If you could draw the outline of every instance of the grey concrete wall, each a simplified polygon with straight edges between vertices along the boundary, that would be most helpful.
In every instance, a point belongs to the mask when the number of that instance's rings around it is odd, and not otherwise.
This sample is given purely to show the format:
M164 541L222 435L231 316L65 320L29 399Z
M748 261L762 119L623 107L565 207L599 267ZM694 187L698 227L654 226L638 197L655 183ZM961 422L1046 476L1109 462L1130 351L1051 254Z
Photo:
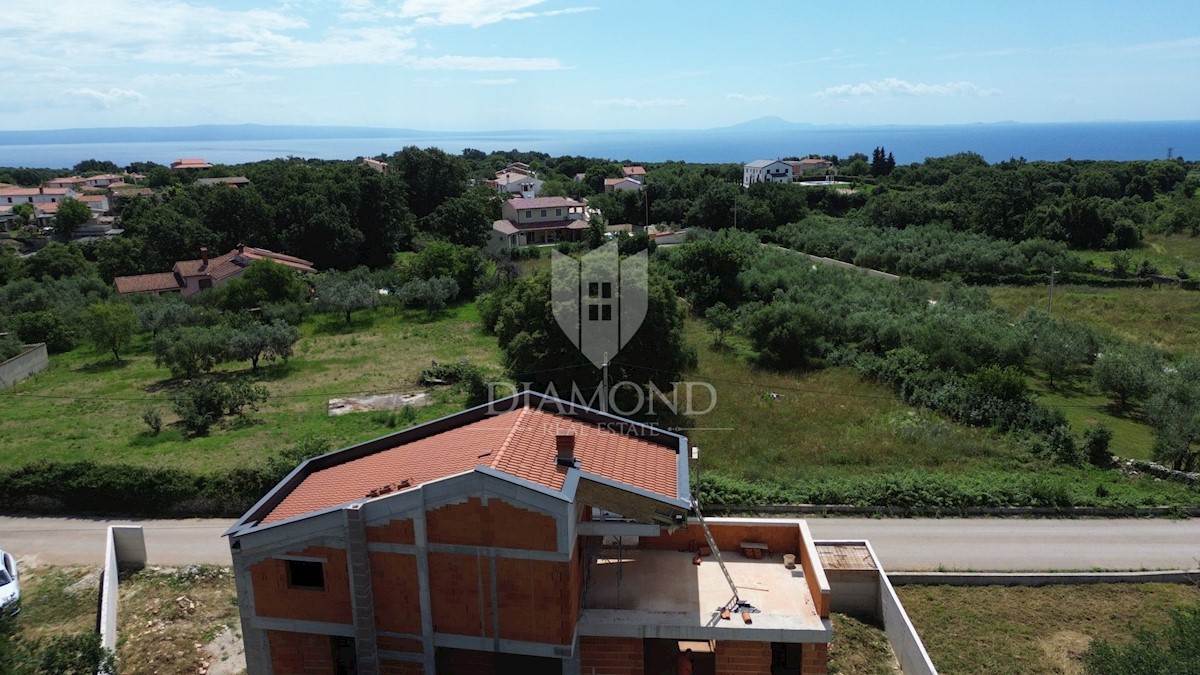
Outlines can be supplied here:
M880 601L880 586L878 572L873 570L827 570L824 571L831 587L831 611L849 615L862 619L876 619L879 613Z
M27 345L22 353L0 364L0 390L8 388L25 379L46 369L48 365L48 353L44 342L31 345Z
M118 587L120 570L144 567L146 560L146 551L142 528L138 526L109 526L107 532L104 565L101 579L99 632L102 646L111 651L116 651L118 630Z

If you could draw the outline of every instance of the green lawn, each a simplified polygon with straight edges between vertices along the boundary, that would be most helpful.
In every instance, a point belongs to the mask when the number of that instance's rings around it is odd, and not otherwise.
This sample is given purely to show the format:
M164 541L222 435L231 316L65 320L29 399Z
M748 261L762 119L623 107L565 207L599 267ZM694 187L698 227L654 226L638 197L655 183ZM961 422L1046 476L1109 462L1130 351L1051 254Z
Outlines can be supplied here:
M1140 247L1126 250L1130 257L1132 269L1136 269L1143 260L1147 260L1163 274L1172 275L1182 266L1190 276L1200 275L1200 237L1194 237L1184 234L1174 235L1147 235ZM1094 261L1099 268L1112 268L1112 251L1077 251L1081 258Z
M1086 651L1092 638L1101 638L1117 644L1128 644L1135 633L1143 630L1158 631L1170 624L1169 609L1200 601L1200 586L1179 584L1108 584L1087 586L1005 587L900 586L896 590L940 674L949 675L999 675L1082 674L1081 655Z
M218 372L248 374L268 388L272 399L246 424L224 421L205 437L185 439L170 411L169 395L177 385L166 369L156 367L145 338L136 344L122 365L113 364L110 357L85 347L51 357L49 370L0 395L0 465L13 467L38 459L163 464L199 471L250 465L308 435L325 435L336 448L392 431L379 414L364 413L327 417L327 399L356 393L421 390L417 375L434 360L451 361L463 358L499 373L499 354L494 337L482 335L474 303L454 307L433 321L422 314L381 309L357 313L348 327L336 316L317 316L302 327L302 336L289 363L250 371L248 363L226 364ZM418 410L420 421L458 410L462 403L445 392L434 392L435 405ZM150 436L141 418L144 409L157 407L168 425L158 437Z
M1200 295L1198 291L1186 291L1176 288L1102 288L1086 286L1061 286L1055 288L1053 310L1055 316L1092 325L1102 332L1135 342L1153 345L1167 352L1176 354L1200 352ZM988 288L994 304L1019 317L1029 307L1047 308L1047 286L1020 287L999 286Z

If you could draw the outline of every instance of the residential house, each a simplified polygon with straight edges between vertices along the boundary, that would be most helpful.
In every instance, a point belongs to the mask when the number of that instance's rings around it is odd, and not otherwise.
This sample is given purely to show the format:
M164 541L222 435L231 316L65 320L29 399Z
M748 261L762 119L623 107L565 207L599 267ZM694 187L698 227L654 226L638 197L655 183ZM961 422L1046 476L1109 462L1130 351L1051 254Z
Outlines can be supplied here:
M73 189L66 187L43 187L33 188L17 187L0 189L0 206L27 203L35 205L57 203L69 197L76 197L77 193Z
M792 165L780 160L757 160L744 165L743 187L749 187L752 183L762 182L785 183L792 182Z
M643 184L637 180L627 177L622 178L606 178L604 181L604 192L628 191L643 189Z
M496 250L529 245L557 243L563 241L581 241L589 225L586 202L564 197L525 198L520 197L502 202L502 219L494 222L489 248Z
M88 206L95 216L104 215L110 211L110 203L107 194L84 194L77 197L78 200Z
M536 174L527 163L520 162L512 162L502 169L496 171L495 174L498 177L505 173L517 174L534 177Z
M113 210L119 209L122 204L125 200L140 196L152 196L154 191L150 188L136 185L114 184L109 186L107 193L110 205Z
M496 178L486 181L486 184L494 188L503 195L514 195L525 198L536 198L545 182L531 175L515 172L498 173Z
M641 166L627 166L622 168L624 178L630 178L644 184L646 176L646 170Z
M181 158L171 163L170 167L172 171L187 170L199 170L212 168L212 165L201 158Z
M124 182L126 177L122 175L110 174L102 174L88 177L75 176L56 178L46 182L44 186L48 187L71 188L77 190L88 188L105 188L113 184Z
M693 510L688 478L689 444L684 436L528 391L303 462L226 531L231 548L248 675L304 673L471 675L480 673L570 675L675 672L681 658L691 660L695 674L756 673L825 674L831 635L830 588L807 526L799 520L711 519L707 526L724 562L720 565Z
M239 188L250 184L250 180L243 176L234 176L231 177L200 178L195 181L195 184L205 186L223 184L233 188Z
M377 160L370 158L363 158L361 163L365 166L380 173L387 173L388 167L388 163L383 161Z
M836 166L833 162L824 159L811 157L799 160L790 160L785 162L792 167L793 180L800 180L805 176L824 176L828 171Z
M114 283L118 292L123 294L146 293L157 295L165 293L179 293L185 296L190 296L222 284L245 271L248 266L257 260L266 259L302 272L313 273L317 271L310 261L264 249L240 245L222 256L210 258L207 247L201 247L199 259L175 262L172 271L138 275L115 277Z

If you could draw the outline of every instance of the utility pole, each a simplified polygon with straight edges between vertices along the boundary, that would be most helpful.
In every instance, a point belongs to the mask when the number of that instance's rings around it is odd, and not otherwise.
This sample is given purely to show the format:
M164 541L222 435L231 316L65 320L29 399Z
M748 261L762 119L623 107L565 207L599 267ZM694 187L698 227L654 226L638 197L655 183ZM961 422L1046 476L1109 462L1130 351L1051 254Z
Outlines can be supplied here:
M602 378L600 390L601 396L600 408L602 412L609 413L608 390L608 372L609 362L607 352L604 353L602 368Z
M1053 302L1054 282L1055 276L1059 271L1055 269L1051 269L1050 272L1049 299L1048 297L1048 313L1051 317L1053 313Z

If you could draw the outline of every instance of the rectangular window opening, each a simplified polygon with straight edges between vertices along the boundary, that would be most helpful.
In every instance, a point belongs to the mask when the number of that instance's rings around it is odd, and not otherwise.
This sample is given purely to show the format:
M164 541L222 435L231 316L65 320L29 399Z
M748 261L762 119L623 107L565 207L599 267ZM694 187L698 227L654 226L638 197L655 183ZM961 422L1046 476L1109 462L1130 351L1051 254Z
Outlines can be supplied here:
M323 563L314 561L286 560L289 587L293 588L315 590L325 590L325 583L323 569Z

